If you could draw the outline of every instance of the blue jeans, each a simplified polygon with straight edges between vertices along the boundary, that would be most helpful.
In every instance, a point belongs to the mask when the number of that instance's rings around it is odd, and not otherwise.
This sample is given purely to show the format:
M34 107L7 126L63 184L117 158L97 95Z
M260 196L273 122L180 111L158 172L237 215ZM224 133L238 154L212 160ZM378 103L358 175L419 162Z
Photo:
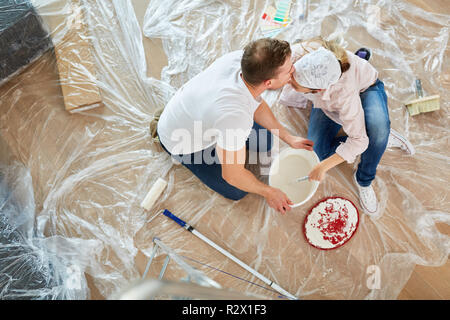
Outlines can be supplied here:
M386 148L390 131L390 122L387 103L387 97L384 88L383 82L377 79L376 83L360 94L362 105L364 111L366 130L369 141L368 148L361 154L360 161L356 174L356 180L362 187L369 186L375 177L377 167ZM348 137L344 136L336 137L341 126L326 116L322 110L317 108L313 108L310 116L308 132L308 138L314 142L314 150L321 161L334 154L340 143L345 141Z
M175 159L180 162L196 176L207 186L211 189L217 192L226 198L233 200L239 200L248 194L248 193L231 185L222 178L222 166L215 152L215 145L195 153L184 155L172 155L161 142L162 148ZM246 149L258 152L267 152L272 149L273 139L272 134L266 129L255 122L249 137L246 142Z

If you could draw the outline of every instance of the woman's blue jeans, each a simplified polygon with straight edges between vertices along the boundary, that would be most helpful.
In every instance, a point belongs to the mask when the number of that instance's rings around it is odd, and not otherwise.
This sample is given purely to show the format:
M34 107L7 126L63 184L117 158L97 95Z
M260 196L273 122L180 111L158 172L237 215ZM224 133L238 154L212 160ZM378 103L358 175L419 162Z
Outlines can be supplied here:
M226 198L233 200L240 200L248 193L231 185L222 178L222 166L215 152L215 145L201 151L195 153L184 155L172 155L161 142L162 148L175 159L180 162L196 176L207 186L211 189L217 192ZM254 122L252 130L246 143L246 149L258 152L267 152L272 149L273 137L269 130Z
M388 141L390 130L390 122L386 95L383 82L377 79L376 83L360 94L362 105L364 111L366 130L369 141L368 147L361 155L356 175L357 182L364 187L369 186L375 177L377 167L386 148ZM341 142L345 142L346 136L336 136L341 126L326 116L322 110L318 108L312 108L310 118L308 132L308 138L314 142L314 150L321 161L334 154L337 148Z

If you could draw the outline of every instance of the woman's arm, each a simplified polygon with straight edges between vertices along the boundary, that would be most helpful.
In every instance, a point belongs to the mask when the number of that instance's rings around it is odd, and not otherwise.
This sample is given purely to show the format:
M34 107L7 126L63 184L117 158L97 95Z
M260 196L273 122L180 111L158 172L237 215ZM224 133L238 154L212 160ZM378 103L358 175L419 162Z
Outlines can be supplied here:
M314 180L321 181L324 177L327 171L345 161L341 156L336 153L331 156L319 163L319 164L315 166L309 174L309 178L310 180Z
M313 169L310 174L310 179L319 181L323 179L327 171L345 161L348 163L353 163L358 155L362 154L367 149L369 142L366 132L364 111L362 108L360 97L355 95L349 99L340 101L341 104L351 106L350 108L342 108L339 117L343 129L347 136L346 141L338 146L335 153L331 156L324 160Z

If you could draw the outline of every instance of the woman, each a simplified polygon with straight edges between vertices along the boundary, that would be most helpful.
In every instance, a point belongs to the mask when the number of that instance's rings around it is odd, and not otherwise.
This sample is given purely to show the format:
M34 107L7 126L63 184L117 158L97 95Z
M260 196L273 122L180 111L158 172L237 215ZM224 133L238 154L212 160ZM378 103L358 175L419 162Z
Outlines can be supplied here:
M397 132L391 129L386 95L383 82L379 80L377 70L367 61L332 42L318 38L292 45L292 57L296 71L292 76L290 84L284 87L281 97L281 103L292 106L301 106L303 97L313 102L309 123L308 138L314 142L314 149L321 161L309 174L309 179L319 181L323 179L327 171L345 161L352 164L360 154L360 162L353 178L358 189L361 205L365 213L375 216L378 212L378 202L371 184L375 177L378 164L387 147L400 147L411 155L415 152L413 146ZM341 128L347 136L336 136ZM365 49L360 49L361 54Z

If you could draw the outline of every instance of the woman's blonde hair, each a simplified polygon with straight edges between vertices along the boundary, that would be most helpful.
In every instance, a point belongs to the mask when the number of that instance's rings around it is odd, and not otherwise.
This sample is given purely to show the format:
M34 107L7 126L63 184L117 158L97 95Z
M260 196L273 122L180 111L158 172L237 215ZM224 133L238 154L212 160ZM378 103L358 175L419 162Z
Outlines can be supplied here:
M293 43L295 44L300 42L303 49L308 53L313 51L311 44L315 43L319 44L326 49L334 53L340 64L342 73L346 72L350 68L350 64L348 58L346 50L334 41L328 41L319 36L320 37L315 37L308 40L300 40Z

